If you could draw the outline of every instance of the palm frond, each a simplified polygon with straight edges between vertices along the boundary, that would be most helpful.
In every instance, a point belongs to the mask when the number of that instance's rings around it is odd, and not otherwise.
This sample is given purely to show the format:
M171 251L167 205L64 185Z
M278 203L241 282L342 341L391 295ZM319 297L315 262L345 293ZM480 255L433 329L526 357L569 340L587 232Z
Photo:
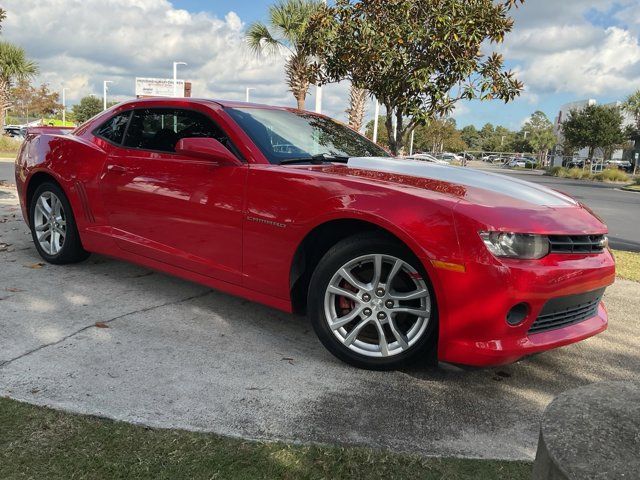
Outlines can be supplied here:
M246 32L245 37L247 44L252 52L257 55L262 54L269 54L267 55L277 54L282 44L278 39L274 37L267 26L260 22L255 22L249 26Z
M24 50L20 47L7 42L0 42L0 77L10 83L16 80L26 79L35 76L38 72L38 68L35 62L28 60Z
M269 8L270 24L280 32L282 37L289 43L292 50L296 49L297 45L304 34L309 18L319 9L322 4L317 0L283 0Z

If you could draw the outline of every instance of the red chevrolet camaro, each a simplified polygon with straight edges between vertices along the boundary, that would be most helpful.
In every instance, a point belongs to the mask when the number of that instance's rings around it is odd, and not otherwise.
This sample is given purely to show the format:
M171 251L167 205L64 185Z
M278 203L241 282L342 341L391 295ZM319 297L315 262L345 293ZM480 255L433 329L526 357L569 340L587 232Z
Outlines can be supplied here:
M379 369L394 368L417 357L478 366L505 364L530 354L576 342L605 330L608 316L601 301L604 289L614 281L615 263L607 247L606 227L592 212L568 196L534 184L480 171L389 157L385 151L352 130L324 116L296 110L241 103L185 99L148 99L125 102L110 109L69 133L39 130L29 134L16 161L16 178L23 214L31 229L36 250L48 262L61 264L81 261L93 252L128 260L290 312L306 311L321 342L337 357L356 366Z

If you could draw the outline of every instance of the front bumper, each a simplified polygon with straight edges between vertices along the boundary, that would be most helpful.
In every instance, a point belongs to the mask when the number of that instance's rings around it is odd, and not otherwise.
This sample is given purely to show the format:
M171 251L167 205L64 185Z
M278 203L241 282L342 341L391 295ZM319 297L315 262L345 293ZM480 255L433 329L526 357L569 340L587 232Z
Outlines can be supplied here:
M531 354L574 343L599 333L607 328L608 318L604 305L600 302L594 315L579 322L558 328L537 333L529 333L530 328L549 300L599 290L613 283L615 276L615 263L609 250L599 254L584 255L552 254L538 261L500 260L485 256L479 259L465 262L465 272L437 270L437 292L440 315L438 356L441 361L477 366L490 366L510 363ZM524 302L528 307L528 314L521 324L512 326L505 320L511 307Z

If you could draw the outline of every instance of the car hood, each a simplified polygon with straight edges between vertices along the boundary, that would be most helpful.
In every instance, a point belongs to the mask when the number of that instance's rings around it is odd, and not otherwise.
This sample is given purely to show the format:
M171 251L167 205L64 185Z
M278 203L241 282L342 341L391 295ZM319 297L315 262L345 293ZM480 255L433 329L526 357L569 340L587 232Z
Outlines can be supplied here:
M350 175L373 177L366 172L376 172L374 178L383 181L435 191L445 194L452 195L476 204L484 205L512 203L525 204L531 207L565 207L578 206L578 202L566 195L548 188L512 177L469 168L448 166L415 160L378 157L355 157L348 160L346 173Z

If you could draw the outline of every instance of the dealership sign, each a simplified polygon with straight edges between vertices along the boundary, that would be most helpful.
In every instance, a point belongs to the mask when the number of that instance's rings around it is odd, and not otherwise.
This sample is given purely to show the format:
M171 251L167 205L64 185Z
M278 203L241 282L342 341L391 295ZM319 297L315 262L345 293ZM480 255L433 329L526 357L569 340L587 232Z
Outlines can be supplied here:
M136 84L135 93L136 97L174 97L174 83L173 79L149 78L136 78ZM176 80L176 97L185 97L185 80Z

